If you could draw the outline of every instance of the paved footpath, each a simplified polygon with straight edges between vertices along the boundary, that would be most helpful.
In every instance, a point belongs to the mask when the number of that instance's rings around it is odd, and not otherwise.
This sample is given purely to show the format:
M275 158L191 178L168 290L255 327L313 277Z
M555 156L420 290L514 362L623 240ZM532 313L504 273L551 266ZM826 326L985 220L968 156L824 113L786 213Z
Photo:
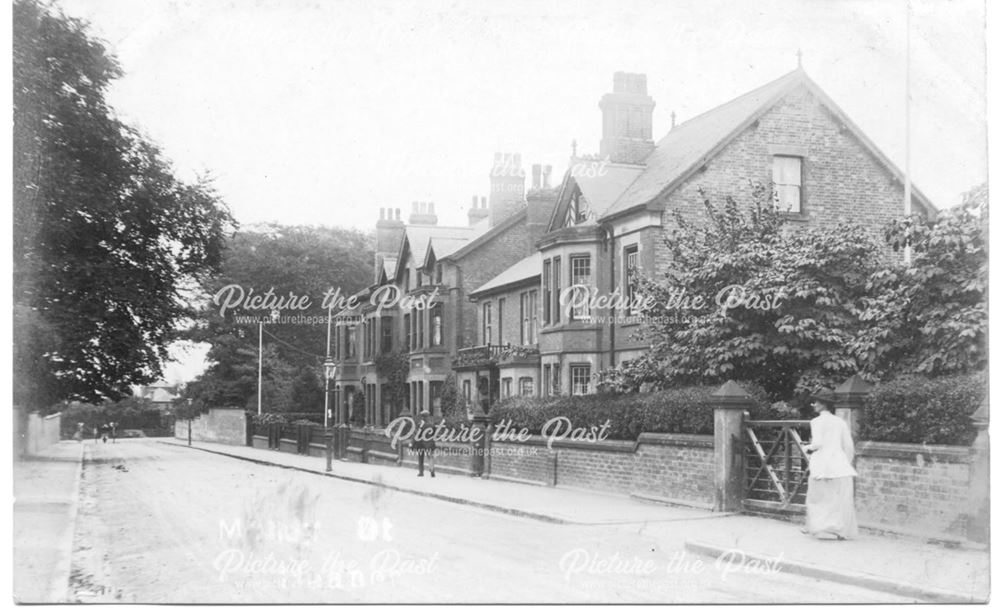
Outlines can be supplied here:
M711 556L742 563L756 558L766 563L777 559L783 571L938 602L981 602L989 599L989 554L985 550L968 547L950 548L913 539L863 534L856 540L842 542L818 540L800 533L798 525L778 520L740 515L722 515L699 509L675 507L646 502L631 497L556 487L537 486L439 473L436 478L417 478L413 469L339 461L334 461L332 473L325 473L325 459L241 446L194 442L192 449L384 487L394 490L557 524L645 524L647 532L668 527L671 522L686 521L686 550L694 554ZM165 438L162 442L185 446L186 441Z
M77 509L81 461L85 444L66 440L47 448L38 455L13 461L14 514L13 545L14 550L13 591L15 601L21 603L46 602L67 602L74 529Z

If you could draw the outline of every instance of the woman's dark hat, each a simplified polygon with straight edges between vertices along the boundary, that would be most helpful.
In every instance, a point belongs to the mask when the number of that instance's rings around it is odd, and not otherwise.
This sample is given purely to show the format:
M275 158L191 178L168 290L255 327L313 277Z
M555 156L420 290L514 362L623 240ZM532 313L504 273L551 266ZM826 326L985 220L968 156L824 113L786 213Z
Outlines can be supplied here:
M813 402L818 402L829 408L835 407L835 395L831 390L824 389L810 396L810 404Z

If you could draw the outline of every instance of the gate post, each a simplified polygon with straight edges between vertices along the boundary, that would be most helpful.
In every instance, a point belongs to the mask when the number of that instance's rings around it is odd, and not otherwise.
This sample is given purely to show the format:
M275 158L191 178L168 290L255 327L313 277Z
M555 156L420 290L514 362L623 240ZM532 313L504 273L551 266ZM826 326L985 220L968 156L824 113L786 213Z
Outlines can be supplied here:
M977 432L977 436L972 446L972 450L969 485L971 489L969 519L967 529L967 537L972 541L986 544L988 550L990 544L989 461L989 406L988 399L984 398L980 406L972 416L972 420Z
M712 393L709 403L714 409L714 434L715 500L712 511L740 511L742 507L742 500L744 469L743 444L743 412L751 407L751 399L738 384L731 380Z
M837 415L847 423L853 439L858 440L858 428L863 409L864 399L872 391L873 386L856 374L846 380L834 390L834 403Z
M485 470L485 457L487 445L487 438L490 422L490 416L477 411L472 420L472 429L475 439L470 445L471 456L470 467L472 477L482 477Z

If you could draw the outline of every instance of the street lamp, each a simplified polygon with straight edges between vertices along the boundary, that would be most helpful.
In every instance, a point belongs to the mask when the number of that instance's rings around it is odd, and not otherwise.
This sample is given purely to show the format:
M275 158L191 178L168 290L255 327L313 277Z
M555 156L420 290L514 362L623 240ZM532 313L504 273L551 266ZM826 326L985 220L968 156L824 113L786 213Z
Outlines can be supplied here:
M325 388L324 417L324 429L329 426L330 411L329 402L329 389L330 381L335 378L337 370L337 364L332 358L328 357L324 362Z
M330 414L329 403L329 390L330 380L336 376L337 366L333 359L328 356L324 363L325 390L324 395L324 434L326 461L326 472L332 472L333 438L332 430L329 427L329 418Z
M262 361L263 339L263 327L264 321L260 319L259 324L258 368L258 405L257 414L262 415ZM271 311L270 320L271 323L276 323L280 315L280 311L276 309Z
M187 398L186 400L188 408L187 409L187 417L188 439L188 446L192 446L192 418L193 416L191 407L193 402L193 398Z

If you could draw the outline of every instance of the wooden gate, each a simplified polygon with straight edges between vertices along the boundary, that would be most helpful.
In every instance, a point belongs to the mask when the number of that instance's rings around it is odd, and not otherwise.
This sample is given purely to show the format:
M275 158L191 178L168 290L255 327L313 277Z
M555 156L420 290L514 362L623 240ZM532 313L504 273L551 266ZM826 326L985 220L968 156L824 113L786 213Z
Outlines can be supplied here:
M750 420L746 418L744 422L744 465L745 471L743 497L744 512L786 516L804 512L808 480L809 458L803 448L809 437L809 420Z

